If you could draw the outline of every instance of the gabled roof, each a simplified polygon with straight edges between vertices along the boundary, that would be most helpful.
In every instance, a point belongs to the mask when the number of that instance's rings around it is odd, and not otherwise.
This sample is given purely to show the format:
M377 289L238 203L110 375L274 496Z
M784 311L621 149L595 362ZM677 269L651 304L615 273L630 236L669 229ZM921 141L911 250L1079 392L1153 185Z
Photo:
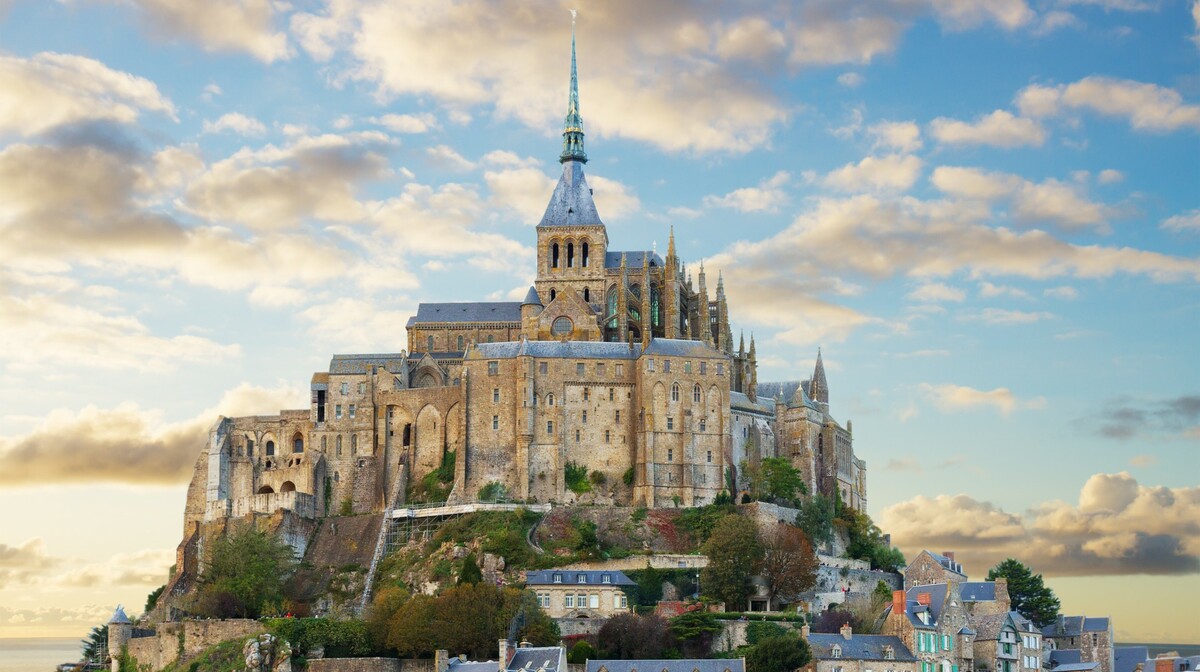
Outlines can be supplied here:
M724 358L725 354L707 345L703 341L693 340L655 338L650 343L645 352L646 355L712 358Z
M404 359L404 355L397 353L385 353L381 354L347 354L333 355L330 362L329 369L329 374L362 374L368 372L380 366L391 373L398 373L402 371Z
M520 670L524 672L566 672L565 665L565 655L563 647L527 647L516 649L514 656L507 664L506 670Z
M595 206L591 189L588 185L583 170L583 164L577 161L567 161L563 164L563 171L551 197L546 210L538 226L542 227L553 226L570 226L603 225Z
M1081 660L1081 650L1077 649L1055 649L1050 652L1049 661L1052 667L1056 667L1060 665L1079 663Z
M627 251L625 252L608 250L605 255L605 268L619 268L621 264L621 256L625 255L627 268L632 269L639 269L643 268L648 257L651 266L664 267L664 260L657 253L642 251Z
M631 347L626 343L591 341L524 341L517 341L477 344L471 352L470 359L509 359L521 356L529 356L537 358L606 359L633 360L641 355L641 345L636 343Z
M1142 646L1131 646L1127 647L1114 647L1114 672L1135 672L1136 664L1146 662L1149 658L1149 652L1148 647ZM1053 661L1053 651L1051 657ZM1143 669L1148 669L1148 665Z
M750 401L749 397L741 392L730 391L730 402L731 408L738 409L744 409L773 416L775 409L773 402L769 397L757 396L758 401L754 402Z
M1085 618L1085 616L1082 628L1083 632L1106 632L1110 626L1110 621L1108 617Z
M484 662L478 661L463 661L456 657L450 659L448 670L451 672L496 672L498 665L498 661L488 661Z
M1077 637L1086 632L1107 632L1110 627L1110 619L1105 617L1088 618L1084 616L1060 616L1057 620L1042 628L1042 634L1048 637Z
M586 665L585 672L745 672L745 666L744 659L710 659L706 660L696 659L662 660L641 659L639 660L589 660Z
M910 603L916 602L919 594L926 593L930 594L930 610L932 619L937 622L941 617L941 612L948 589L948 584L943 583L911 587L906 592L906 596ZM995 584L991 582L963 582L959 584L960 596L964 602L995 601Z
M526 572L526 586L543 585L582 585L601 586L606 585L627 586L638 585L622 572L618 570L539 570ZM556 575L561 580L555 581ZM603 580L608 576L608 581Z
M898 637L885 635L864 635L854 634L848 640L839 634L814 634L809 635L808 640L814 660L833 659L832 651L835 646L840 647L839 658L853 660L885 660L885 647L892 647L895 660L904 661L916 660L912 654Z
M1001 631L1008 625L1018 632L1038 632L1033 623L1017 612L1010 611L1005 613L976 616L974 620L978 640L997 640Z
M446 303L420 303L416 315L409 318L407 323L408 327L424 323L519 322L521 302L448 302Z

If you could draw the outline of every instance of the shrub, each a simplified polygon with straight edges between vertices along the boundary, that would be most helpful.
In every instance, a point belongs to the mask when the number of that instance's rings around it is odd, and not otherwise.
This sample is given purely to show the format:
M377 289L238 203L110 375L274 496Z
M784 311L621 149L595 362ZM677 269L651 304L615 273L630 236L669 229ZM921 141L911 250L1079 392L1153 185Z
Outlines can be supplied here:
M507 490L504 485L496 481L492 481L483 486L478 492L478 499L481 501L493 501L502 500L507 498Z
M623 473L622 478L622 482L627 486L631 486L634 484L635 476L635 472L634 467L631 466Z
M567 462L565 466L565 482L568 488L577 494L583 494L591 491L592 487L588 479L588 471L586 467L572 462Z
M568 655L568 663L575 664L584 664L590 659L595 658L596 654L596 650L586 641L580 640L571 649Z
M590 479L592 483L598 486L602 485L606 483L606 477L604 473L597 470L593 470L590 475Z
M648 508L643 506L635 509L631 515L630 521L636 524L640 523L646 519L648 512Z

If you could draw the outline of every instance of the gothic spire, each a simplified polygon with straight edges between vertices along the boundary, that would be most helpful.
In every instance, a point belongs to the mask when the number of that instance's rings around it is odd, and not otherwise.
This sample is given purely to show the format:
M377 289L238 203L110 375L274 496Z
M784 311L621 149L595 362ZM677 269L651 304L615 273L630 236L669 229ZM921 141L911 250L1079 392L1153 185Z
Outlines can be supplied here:
M827 381L821 352L818 348L818 354L812 378L809 387L809 395L812 400L822 404L828 404L829 402Z
M668 259L674 258L676 256L675 241L673 225L671 225L670 228L668 248Z
M584 147L584 133L582 127L582 120L579 110L578 81L576 60L575 27L576 10L571 10L572 16L572 31L570 84L567 113L564 119L563 138L563 150L560 156L560 162L575 161L586 164L587 156Z

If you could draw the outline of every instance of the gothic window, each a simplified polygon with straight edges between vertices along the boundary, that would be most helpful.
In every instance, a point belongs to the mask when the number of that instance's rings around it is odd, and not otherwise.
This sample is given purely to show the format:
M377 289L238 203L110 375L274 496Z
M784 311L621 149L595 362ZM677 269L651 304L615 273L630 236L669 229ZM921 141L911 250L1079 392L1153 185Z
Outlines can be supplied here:
M357 447L358 443L356 433L351 436L351 455L357 455Z
M457 351L464 351L464 336L458 334L457 339Z
M588 303L590 303L590 289L585 287L583 291L583 300Z
M433 351L434 347L434 336L430 335L431 336L427 336L427 351Z
M338 435L335 442L336 448L335 447L336 456L340 457L342 455L343 439L342 435Z
M556 298L556 290L551 288L550 293L550 299L552 303Z
M247 457L253 457L254 451L254 439L247 437L246 446L246 453Z
M694 385L693 394L693 401L697 403L701 402L701 389L698 384Z
M634 284L629 286L629 291L634 297L640 301L641 297L641 288L639 284Z
M412 423L406 423L403 429L402 444L404 446L408 446L411 444L412 434Z
M589 266L589 243L585 241L581 245L581 266L585 268ZM586 301L586 294L585 299Z
M559 268L559 244L556 242L551 245L551 267L556 269Z
M656 285L651 285L651 323L654 328L657 328L661 326L661 310L660 312L661 299L659 290Z
M617 293L615 288L609 288L606 298L606 315L609 316L615 315L617 311Z
M572 242L568 242L566 248L566 258L567 256L566 264L567 268L572 268L574 265L574 245Z
M671 402L679 402L680 392L679 385L676 383L672 385L671 392ZM664 369L665 372L665 366Z

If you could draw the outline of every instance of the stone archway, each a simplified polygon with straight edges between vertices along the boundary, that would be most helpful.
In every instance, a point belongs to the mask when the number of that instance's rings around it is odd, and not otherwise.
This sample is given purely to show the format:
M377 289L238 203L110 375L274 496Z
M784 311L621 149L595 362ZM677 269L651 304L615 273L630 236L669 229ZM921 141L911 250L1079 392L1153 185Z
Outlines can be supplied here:
M445 448L444 438L445 425L441 413L431 404L422 408L418 414L415 430L415 441L413 467L413 477L418 479L438 468L441 464Z

